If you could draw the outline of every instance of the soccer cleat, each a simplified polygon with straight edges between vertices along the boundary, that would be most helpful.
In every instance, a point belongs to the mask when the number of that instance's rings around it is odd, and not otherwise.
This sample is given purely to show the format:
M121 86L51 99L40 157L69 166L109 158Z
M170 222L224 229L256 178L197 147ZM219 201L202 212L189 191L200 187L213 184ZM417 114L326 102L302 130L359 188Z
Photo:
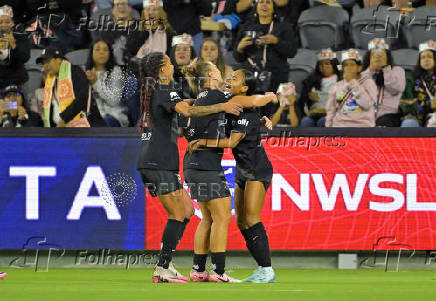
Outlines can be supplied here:
M258 269L254 271L253 275L243 280L244 282L259 283L270 283L275 282L276 279L274 271L272 267L259 267Z
M190 273L190 280L193 282L207 282L208 280L209 275L207 271L199 272L193 269L192 269Z
M7 275L7 273L5 272L0 272L0 279L4 279Z
M154 270L153 276L152 279L153 283L186 283L186 281L179 279L168 269L164 269L163 267L157 266L156 266Z
M183 275L179 272L177 270L175 267L175 266L171 261L168 268L171 273L173 273L174 276L179 279L185 281L189 280L188 279L187 277Z
M229 276L225 273L221 275L218 274L214 271L212 271L208 278L209 283L210 282L225 283L240 283L243 281L236 279L235 279Z

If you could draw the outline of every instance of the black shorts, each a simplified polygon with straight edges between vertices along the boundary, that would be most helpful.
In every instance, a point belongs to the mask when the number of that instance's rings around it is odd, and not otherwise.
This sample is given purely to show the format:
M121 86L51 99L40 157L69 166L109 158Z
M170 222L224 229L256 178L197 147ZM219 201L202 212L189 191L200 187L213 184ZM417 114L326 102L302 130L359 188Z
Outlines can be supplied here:
M183 185L178 171L161 170L147 169L138 169L139 173L141 174L142 180L145 186L153 197L162 195L178 190L183 189Z
M204 202L209 201L215 199L229 197L231 196L229 188L226 180L223 171L206 171L190 169L185 169L184 174L185 180L190 188L191 198L196 200L199 202Z
M236 168L235 175L235 184L237 184L240 188L244 190L245 189L245 185L247 181L258 181L262 182L265 188L265 191L267 191L271 184L272 180L272 175L273 175L272 171L267 173L264 175L260 176L253 173L248 172L241 168L237 166Z

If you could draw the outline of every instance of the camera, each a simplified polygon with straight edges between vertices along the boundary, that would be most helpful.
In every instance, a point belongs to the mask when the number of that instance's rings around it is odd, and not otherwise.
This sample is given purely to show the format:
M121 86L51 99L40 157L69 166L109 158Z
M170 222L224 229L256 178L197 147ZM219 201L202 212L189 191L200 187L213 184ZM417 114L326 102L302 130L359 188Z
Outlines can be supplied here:
M246 37L250 37L253 41L254 42L256 42L263 34L259 32L255 31L246 31L245 34Z

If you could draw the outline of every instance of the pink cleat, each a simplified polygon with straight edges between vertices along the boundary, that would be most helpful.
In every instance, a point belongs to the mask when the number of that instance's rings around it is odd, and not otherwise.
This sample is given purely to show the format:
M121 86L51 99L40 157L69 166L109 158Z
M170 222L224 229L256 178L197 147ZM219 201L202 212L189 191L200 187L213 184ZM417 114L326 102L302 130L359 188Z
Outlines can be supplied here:
M207 282L208 280L209 275L207 271L199 272L193 269L190 273L190 280L193 282Z
M156 266L153 273L152 282L155 283L186 283L188 282L177 278L169 269L164 269L163 267L157 266Z
M225 273L222 275L217 274L215 271L212 271L208 278L209 283L210 282L223 283L240 283L243 281L236 279L235 279L229 276Z
M0 272L0 279L2 279L6 278L7 274L6 272Z
M168 268L171 273L177 278L186 282L188 281L188 277L187 277L183 275L179 272L177 270L175 267L175 266L171 261Z

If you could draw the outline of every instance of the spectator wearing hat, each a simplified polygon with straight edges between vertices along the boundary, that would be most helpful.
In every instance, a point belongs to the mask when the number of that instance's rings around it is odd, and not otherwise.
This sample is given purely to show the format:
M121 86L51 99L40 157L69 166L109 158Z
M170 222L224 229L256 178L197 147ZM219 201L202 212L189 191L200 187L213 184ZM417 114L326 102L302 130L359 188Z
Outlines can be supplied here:
M377 93L377 87L371 76L361 77L362 65L362 60L360 54L353 48L343 52L341 57L342 69L342 80L336 83L331 89L327 105L326 127L375 127L375 111L374 106Z
M163 10L163 5L161 0L143 0L143 8L141 16L141 20L139 23L139 28L128 35L126 49L128 57L135 57L140 59L152 52L158 52L167 53L171 46L172 37L174 36L174 31L169 25L167 21L165 12Z
M296 107L297 114L300 120L300 127L325 127L326 107L330 91L334 84L336 84L339 79L338 61L335 53L329 48L327 49L322 49L317 56L317 64L315 69L307 79L303 81L303 87L301 97L297 100ZM304 112L307 107L307 114Z
M401 126L404 127L409 127L428 126L433 123L434 119L430 118L436 113L436 42L431 40L419 45L419 57L412 78L408 78L406 88L401 101L401 109L404 117Z
M203 39L203 33L201 30L201 25L200 16L210 16L212 11L211 0L163 0L163 7L167 14L168 20L170 24L176 32L178 34L186 33L191 35L194 43L194 47L197 53L199 53L201 44Z
M13 9L9 6L5 5L5 6L0 7L0 90L10 85L23 85L28 79L28 75L24 65L30 59L30 46L27 38L23 35L15 34L13 31L14 26L13 15Z
M87 112L88 98L90 101L90 113L87 117L91 126L106 126L104 120L102 119L95 101L93 101L87 77L81 67L72 64L65 59L60 49L54 47L50 47L43 50L42 55L37 58L36 62L43 65L46 76L44 87L43 117L44 127L65 127L70 121L79 119L82 112Z
M184 34L182 35L174 36L172 40L172 47L170 53L170 58L172 63L174 67L174 73L173 78L175 87L178 92L179 96L183 99L196 98L195 94L190 87L184 75L181 71L183 67L189 65L196 57L196 52L193 46L193 42L192 37L188 34Z
M395 127L399 127L401 123L399 111L400 100L405 87L405 72L403 68L394 65L393 59L388 45L383 38L375 38L368 43L368 51L365 55L363 61L363 68L362 77L372 77L377 85L377 97L375 101L376 126Z
M25 107L25 102L23 94L19 88L19 87L15 85L11 85L6 87L2 92L2 98L0 101L0 127L42 127L43 125L41 118L38 113L32 111Z

